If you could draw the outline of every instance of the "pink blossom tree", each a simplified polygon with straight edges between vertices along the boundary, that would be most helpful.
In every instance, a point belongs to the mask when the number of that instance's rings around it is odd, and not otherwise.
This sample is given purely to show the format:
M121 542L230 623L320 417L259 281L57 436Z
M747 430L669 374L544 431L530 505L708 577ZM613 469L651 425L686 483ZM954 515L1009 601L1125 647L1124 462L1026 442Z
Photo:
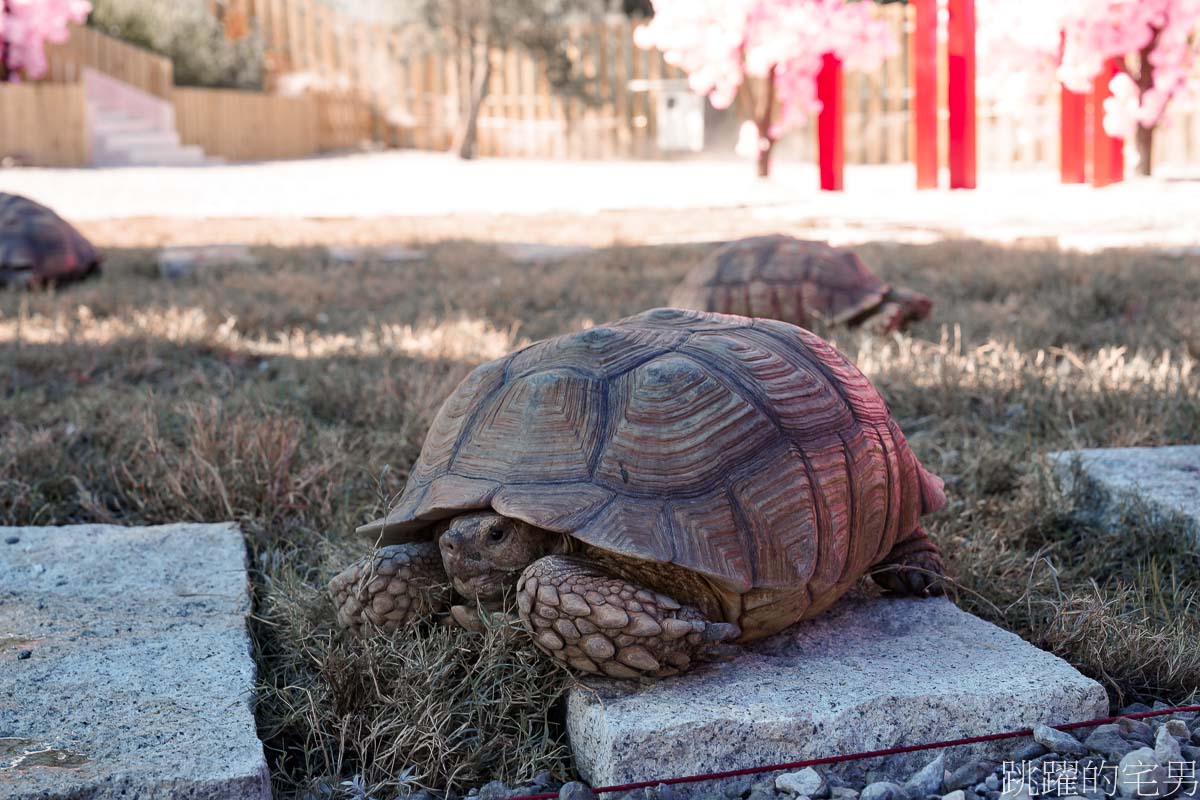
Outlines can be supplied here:
M69 23L83 23L92 8L86 0L0 0L0 80L16 80L22 76L34 80L45 74L47 67L44 44L63 42L69 37Z
M692 90L708 97L714 108L728 108L740 90L748 92L757 142L757 168L759 176L768 177L773 144L789 129L803 125L809 115L821 111L815 83L825 54L833 53L847 69L870 69L898 49L888 25L873 14L873 3L838 0L653 0L654 17L635 31L635 44L645 49L658 48L667 62L686 71ZM753 85L747 78L759 79L765 90L761 103L753 97Z
M1108 135L1136 141L1139 158L1138 171L1147 175L1151 172L1153 131L1166 119L1168 105L1191 94L1196 88L1190 74L1200 43L1200 0L979 0L980 52L982 91L1003 102L1027 102L1039 93L1049 93L1057 79L1070 90L1086 94L1108 60L1116 59L1123 69L1110 82L1111 97L1105 101L1103 124Z

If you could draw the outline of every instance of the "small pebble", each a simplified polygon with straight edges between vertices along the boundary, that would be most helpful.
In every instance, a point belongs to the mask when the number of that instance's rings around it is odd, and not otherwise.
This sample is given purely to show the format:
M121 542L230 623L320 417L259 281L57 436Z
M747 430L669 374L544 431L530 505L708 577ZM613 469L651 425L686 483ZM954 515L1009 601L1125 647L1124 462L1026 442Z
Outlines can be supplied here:
M994 773L989 775L984 781L985 791L999 791L1001 787L1000 777Z
M596 796L592 791L590 787L580 782L573 781L565 784L560 788L558 796L559 800L595 800Z
M945 753L939 753L936 757L910 778L903 787L910 797L923 798L933 795L940 795L945 775Z
M1152 745L1154 740L1154 732L1150 725L1140 720L1122 717L1116 723L1119 727L1123 735L1127 738L1134 739L1147 745Z
M1169 731L1172 736L1185 742L1190 739L1191 733L1183 720L1177 719L1170 719L1164 725L1165 729Z
M780 774L775 779L774 785L777 790L793 796L805 796L811 798L826 798L830 796L830 790L824 778L812 766L796 772Z
M1147 747L1132 751L1121 759L1118 766L1116 780L1116 791L1124 797L1153 798L1165 795L1168 791L1166 779L1167 770L1159 762L1154 751Z
M962 790L956 790L942 796L942 800L966 800L966 793Z
M494 780L479 788L477 796L479 800L505 800L514 793L504 782L498 780Z
M22 650L18 652L17 656L19 660L26 660L31 658L32 654L32 650Z
M1121 714L1131 714L1147 712L1153 710L1151 707L1139 702L1132 704L1121 709Z
M1081 742L1068 732L1058 730L1044 724L1039 724L1034 727L1033 735L1034 740L1054 753L1065 755L1084 755L1089 751Z
M868 785L860 792L860 800L908 800L908 796L903 788L898 784L888 781L880 781Z
M995 770L998 764L991 761L979 761L966 764L953 771L944 783L947 790L965 789L983 781Z
M853 788L839 786L830 788L830 795L833 800L857 800L860 794L858 790Z
M1154 748L1155 756L1160 764L1168 764L1175 761L1181 761L1182 757L1180 744L1165 725L1157 730Z
M1011 760L1015 762L1025 762L1046 754L1048 751L1043 745L1036 741L1031 740L1013 752Z
M9 545L13 545L19 543L20 538L16 536L11 536L5 538L5 543Z

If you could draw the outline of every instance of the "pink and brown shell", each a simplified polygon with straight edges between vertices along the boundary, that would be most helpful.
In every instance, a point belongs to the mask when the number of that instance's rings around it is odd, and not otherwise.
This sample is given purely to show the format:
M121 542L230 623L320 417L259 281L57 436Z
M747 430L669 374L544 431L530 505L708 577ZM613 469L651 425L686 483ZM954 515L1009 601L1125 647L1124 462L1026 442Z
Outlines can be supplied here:
M805 241L781 234L742 239L725 245L688 273L671 294L669 304L675 307L780 320L808 328L815 319L854 327L882 313L886 318L874 321L883 331L901 329L928 316L933 305L927 297L911 291L895 289L870 271L854 252L813 241Z
M73 227L50 209L22 196L0 192L0 284L35 286L79 280L99 273L101 257L96 248Z
M921 467L876 389L848 360L818 336L782 322L668 309L657 309L588 330L539 342L474 370L445 401L434 420L402 496L386 518L359 529L387 544L430 539L434 522L469 510L488 509L573 537L616 557L677 565L698 574L715 586L746 639L767 635L827 607L919 526L919 517L944 505L940 480Z

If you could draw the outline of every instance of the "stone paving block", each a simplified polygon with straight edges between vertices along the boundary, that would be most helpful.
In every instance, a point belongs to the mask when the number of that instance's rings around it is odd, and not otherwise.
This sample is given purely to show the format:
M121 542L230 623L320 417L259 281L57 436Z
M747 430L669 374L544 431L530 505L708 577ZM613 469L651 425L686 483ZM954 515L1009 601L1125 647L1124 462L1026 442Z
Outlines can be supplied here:
M239 244L188 246L172 246L162 249L158 256L160 275L167 278L180 278L194 273L200 269L216 266L236 266L247 267L256 265L257 261L248 246Z
M250 608L243 537L233 524L179 524L138 528L97 525L0 528L0 798L188 798L192 800L264 800L270 797L270 779L252 713L255 670L244 620Z
M329 245L326 249L329 259L340 264L355 264L366 261L375 261L385 263L403 263L423 260L428 258L428 252L424 250L411 248L400 245L388 245L371 247L354 245Z
M581 774L596 786L773 764L1031 727L1036 722L1055 724L1104 716L1109 704L1103 688L1058 658L989 623L964 612L945 599L881 598L858 590L823 615L753 645L733 661L713 665L645 687L604 679L571 690L566 723ZM920 752L820 768L847 778L903 781L935 756ZM947 767L951 770L972 758L1003 757L1026 739L947 749ZM697 783L686 791L693 796L713 796L712 783Z
M1111 521L1123 502L1135 497L1155 512L1182 517L1195 537L1200 543L1200 445L1177 446L1088 449L1049 453L1049 459L1069 492L1083 493L1084 512L1102 522ZM1077 461L1079 466L1078 474L1075 467Z

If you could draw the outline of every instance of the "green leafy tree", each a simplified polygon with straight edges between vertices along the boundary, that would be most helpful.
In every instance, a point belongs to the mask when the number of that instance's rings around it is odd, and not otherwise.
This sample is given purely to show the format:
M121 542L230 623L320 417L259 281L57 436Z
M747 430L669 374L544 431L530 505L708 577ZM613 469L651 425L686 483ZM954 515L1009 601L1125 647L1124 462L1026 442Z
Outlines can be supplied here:
M249 35L232 41L227 38L222 25L199 0L94 0L89 25L110 35L168 57L173 62L175 81L180 85L251 89L261 89L263 78L264 46L261 36L253 28Z

